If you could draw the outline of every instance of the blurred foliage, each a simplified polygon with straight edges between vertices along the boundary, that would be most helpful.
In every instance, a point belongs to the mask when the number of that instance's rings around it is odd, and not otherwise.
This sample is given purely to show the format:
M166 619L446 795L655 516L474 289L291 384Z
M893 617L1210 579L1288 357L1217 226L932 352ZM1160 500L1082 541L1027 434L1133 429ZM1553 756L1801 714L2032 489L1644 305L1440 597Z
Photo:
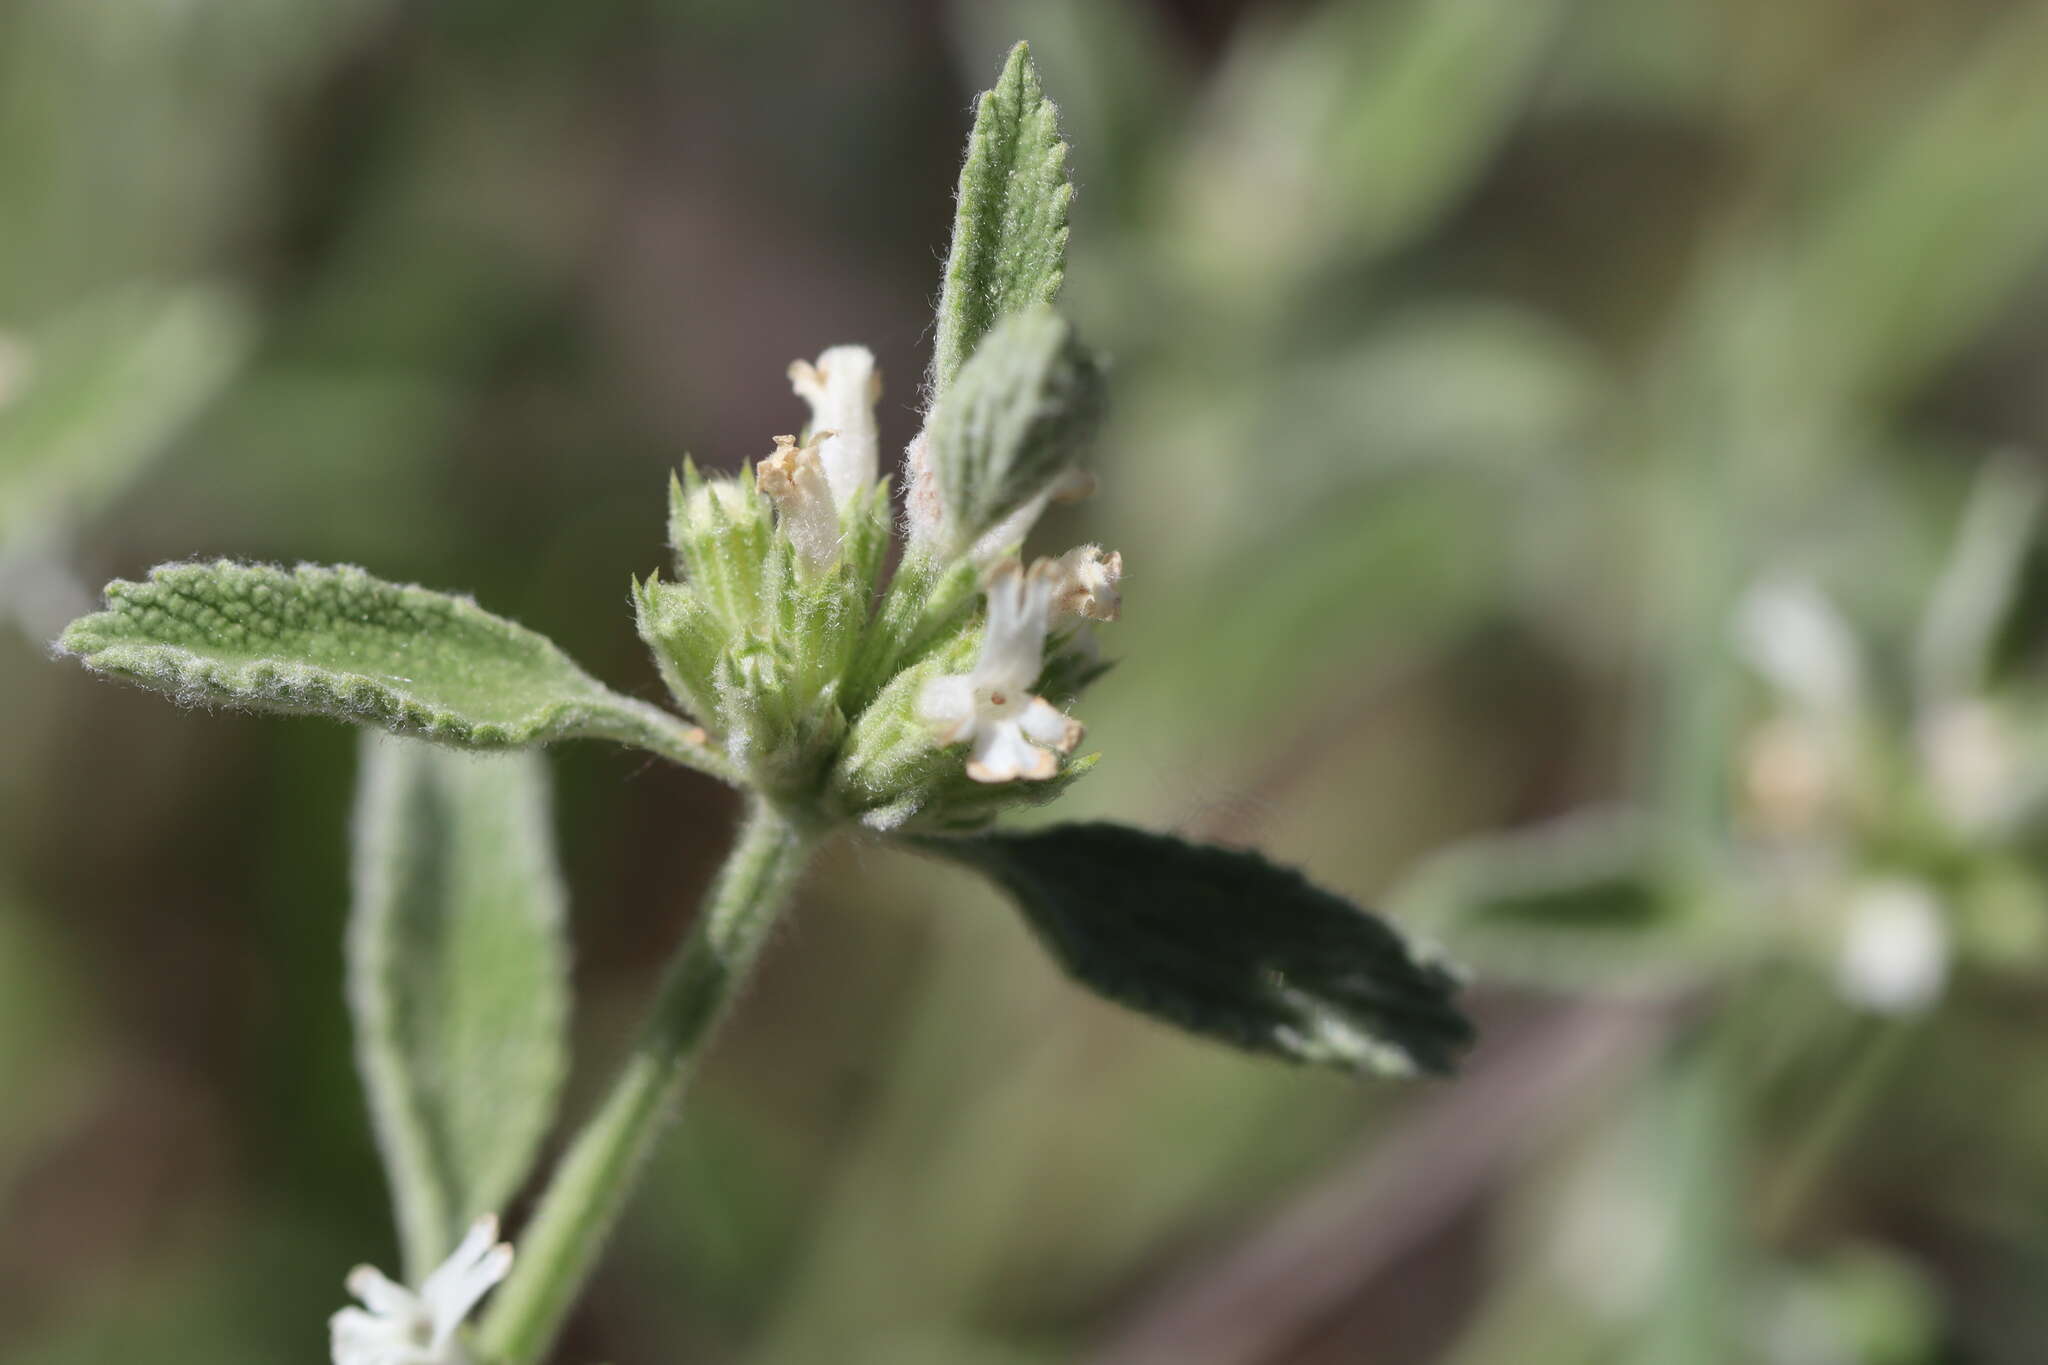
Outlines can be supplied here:
M1941 804L1958 771L2037 784L2048 551L2034 517L2048 292L2048 7L2035 0L1300 0L1282 5L1013 0L935 7L357 0L18 0L0 13L0 597L23 630L0 640L0 1201L0 1355L21 1362L305 1359L354 1262L393 1259L339 997L350 740L339 728L177 712L49 664L41 640L76 586L193 554L341 561L478 596L649 699L660 691L627 620L627 576L658 564L666 470L759 455L796 412L783 367L841 340L874 345L886 376L885 442L910 436L968 92L1013 37L1029 38L1075 150L1068 307L1114 360L1100 497L1044 529L1048 545L1115 528L1130 571L1116 667L1085 717L1110 758L1071 798L1093 812L1271 849L1346 891L1383 894L1481 967L1487 1040L1452 1089L1395 1093L1240 1060L1079 996L969 879L849 845L816 877L566 1347L565 1361L1138 1362L2034 1362L2048 1330L2045 846L2025 801L1987 827ZM573 747L557 754L585 1059L609 1057L723 842L728 803L709 782ZM1947 973L1918 1009L1880 1018L1843 987L1854 887L1924 884ZM1796 695L1743 642L1744 602L1787 581L1810 586L1859 661L1855 703ZM1532 1098L1518 1082L1570 1028L1616 1045ZM1454 1098L1478 1115L1466 1145L1402 1141ZM1189 1332L1201 1304L1256 1290L1227 1332ZM1340 1218L1355 1170L1405 1195Z

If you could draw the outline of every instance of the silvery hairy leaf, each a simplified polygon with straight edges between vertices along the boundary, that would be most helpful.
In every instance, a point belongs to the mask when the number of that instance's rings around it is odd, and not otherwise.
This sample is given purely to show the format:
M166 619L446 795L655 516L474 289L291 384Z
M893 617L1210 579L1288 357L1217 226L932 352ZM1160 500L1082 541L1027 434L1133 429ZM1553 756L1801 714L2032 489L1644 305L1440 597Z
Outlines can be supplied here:
M413 1283L444 1257L473 1219L502 1209L525 1178L552 1117L566 1061L568 985L564 887L556 864L546 768L537 754L471 755L365 734L354 829L353 898L348 938L349 995L356 1030L358 1060L393 1194L406 1265Z

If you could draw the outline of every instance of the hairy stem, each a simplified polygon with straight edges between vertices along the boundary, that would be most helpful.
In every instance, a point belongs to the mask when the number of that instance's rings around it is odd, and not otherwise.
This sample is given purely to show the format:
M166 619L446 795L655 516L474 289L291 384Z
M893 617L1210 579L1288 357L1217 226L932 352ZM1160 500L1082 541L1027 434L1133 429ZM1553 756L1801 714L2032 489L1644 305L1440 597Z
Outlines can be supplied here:
M634 1050L608 1096L566 1153L519 1242L518 1261L479 1329L482 1357L499 1365L538 1365L596 1264L624 1203L671 1112L696 1059L753 964L773 922L806 863L812 844L810 836L769 803L754 797L732 851L712 887L689 937L670 965Z

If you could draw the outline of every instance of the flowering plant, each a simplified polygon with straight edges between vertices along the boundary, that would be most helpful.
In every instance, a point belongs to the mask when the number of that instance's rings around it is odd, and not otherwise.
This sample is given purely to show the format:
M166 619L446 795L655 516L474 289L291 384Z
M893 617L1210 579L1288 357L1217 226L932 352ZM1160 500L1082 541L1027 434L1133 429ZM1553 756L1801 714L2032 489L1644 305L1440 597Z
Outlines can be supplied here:
M424 746L367 743L358 818L349 982L363 1074L392 1186L412 1292L367 1269L348 1281L363 1304L333 1318L336 1365L529 1365L547 1353L704 1043L817 847L838 831L866 831L981 870L1010 892L1057 959L1086 985L1184 1028L1269 1054L1393 1073L1446 1070L1469 1037L1449 970L1418 955L1384 922L1257 856L1105 823L995 833L1001 813L1054 798L1094 764L1071 707L1102 671L1090 632L1120 613L1122 557L1090 544L1026 562L1021 548L1046 506L1091 488L1077 461L1102 409L1102 366L1052 306L1063 279L1070 186L1054 111L1021 44L980 106L962 174L922 426L905 455L904 545L891 573L892 489L880 476L879 373L865 347L837 345L788 372L809 421L737 474L708 474L687 463L669 492L676 577L634 583L637 625L685 718L602 686L545 638L456 596L379 580L354 567L176 563L106 589L106 609L73 622L59 645L90 668L196 703L324 715L459 750L527 749L565 738L598 738L635 746L735 785L748 794L744 824L614 1086L569 1146L511 1252L491 1219L529 1175L562 1078L567 1004L561 887L548 842L545 775L532 756L453 761ZM473 1342L457 1326L503 1280Z

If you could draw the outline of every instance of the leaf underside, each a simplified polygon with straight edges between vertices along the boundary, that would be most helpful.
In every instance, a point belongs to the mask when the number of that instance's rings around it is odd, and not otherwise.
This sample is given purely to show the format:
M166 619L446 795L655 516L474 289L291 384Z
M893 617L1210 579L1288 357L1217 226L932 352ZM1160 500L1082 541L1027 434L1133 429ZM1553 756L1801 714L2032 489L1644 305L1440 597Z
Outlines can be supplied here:
M470 598L381 581L354 567L252 565L224 561L161 565L143 582L114 581L106 590L106 609L73 622L58 645L93 669L167 694L183 703L329 716L462 747L488 749L538 744L576 736L609 738L665 751L686 727L656 708L612 692L587 675L545 637L481 609Z
M1053 302L1063 282L1071 187L1066 168L1066 145L1059 135L1056 106L1045 96L1026 43L1015 45L994 88L982 94L958 188L955 224L938 311L931 397L942 395L985 334L1003 316L1034 304Z
M1100 373L1092 357L1076 342L1070 325L1048 306L1035 304L1004 317L989 333L934 412L928 431L932 466L939 472L940 494L951 522L978 536L1046 490L1073 461L1103 414Z
M1009 891L1053 954L1075 978L1109 998L1197 1033L1281 1057L1395 1074L1449 1071L1474 1032L1454 1003L1458 980L1447 968L1420 958L1388 923L1252 852L1202 845L1112 824L1067 824L1036 832L922 841L926 849L977 867Z
M393 1193L406 1265L414 1283L448 1254L466 1225L482 1214L500 1212L524 1179L550 1122L565 1066L568 995L565 896L553 845L546 769L537 754L466 755L365 734L354 835L353 900L349 931L349 988L359 1064Z

